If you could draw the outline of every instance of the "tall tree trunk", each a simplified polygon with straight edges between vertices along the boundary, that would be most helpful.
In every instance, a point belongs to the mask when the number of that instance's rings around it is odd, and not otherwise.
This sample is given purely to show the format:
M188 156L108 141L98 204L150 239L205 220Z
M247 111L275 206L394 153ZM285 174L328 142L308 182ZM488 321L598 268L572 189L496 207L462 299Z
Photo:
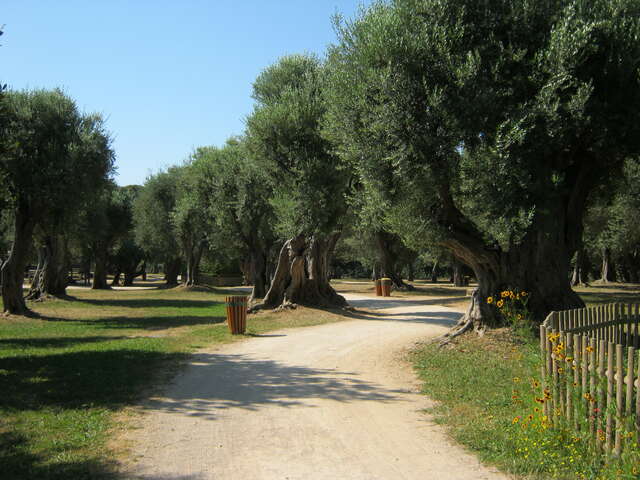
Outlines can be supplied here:
M140 271L138 272L125 272L124 276L123 285L124 286L132 286L136 277L140 276L141 272Z
M31 285L27 298L30 299L37 299L47 295L62 296L66 295L66 287L68 283L68 274L69 270L67 248L65 239L61 234L46 235L38 251L39 259L38 268Z
M607 283L614 280L613 269L611 258L611 252L609 248L605 247L602 252L602 258L601 279L600 279L602 283Z
M193 248L194 249L189 249L186 253L187 260L186 271L186 278L183 278L183 284L186 286L192 286L197 285L198 281L199 266L204 247L204 241L198 241Z
M107 249L100 246L95 249L95 264L94 275L91 289L108 289L110 288L107 282L107 268L108 264Z
M393 284L397 289L408 290L413 290L414 288L410 285L405 283L397 272L396 269L396 259L392 249L392 244L394 240L393 236L387 232L381 231L375 232L375 237L378 248L381 270L381 275L392 280Z
M1 270L2 284L2 295L4 312L8 313L21 315L28 312L24 298L23 292L24 272L27 265L29 250L32 240L35 223L27 208L19 205L16 210L14 239L11 251L8 258L4 263Z
M431 282L433 283L437 283L438 281L438 270L439 258L436 258L436 259L431 270Z
M165 280L167 286L176 286L178 283L178 276L180 272L181 268L181 260L178 256L174 258L168 259L165 263Z
M249 301L252 302L260 298L262 298L266 295L267 287L267 263L266 252L259 250L255 250L251 252L249 271L251 276L251 280L253 287Z
M408 281L413 282L414 280L414 264L411 262L409 262L408 265Z
M302 235L289 239L281 249L274 278L262 304L255 306L254 309L263 308L273 308L293 306L299 304L312 306L343 307L347 305L347 301L332 288L329 282L329 268L334 249L340 234L334 233L325 237L315 235L308 238Z
M254 275L252 269L252 264L251 255L247 256L239 261L239 267L242 274L243 278L242 284L245 286L252 285Z
M113 278L111 282L111 286L120 286L122 273L120 270L115 270Z
M461 287L465 286L463 275L463 265L461 262L454 258L452 262L452 281L453 285L457 287Z
M497 325L503 321L496 307L487 303L487 297L495 295L507 288L523 290L529 293L528 307L534 323L542 322L550 311L585 307L584 303L571 288L569 280L570 260L582 243L583 218L589 193L602 178L602 170L595 167L596 163L589 152L579 152L582 160L565 169L564 183L559 187L550 183L549 194L539 200L535 213L525 235L505 251L495 242L487 243L486 238L457 206L447 177L438 183L438 191L441 207L436 221L449 232L442 245L473 270L478 283L469 309L449 336L455 336L471 328L482 331L486 325ZM540 178L552 179L558 164L562 165L567 160L560 156L552 162L539 164L546 170Z
M473 328L480 332L487 326L500 326L504 321L494 304L487 304L487 298L507 289L518 289L528 293L528 308L535 322L541 322L551 310L571 309L584 307L584 303L572 289L568 280L570 252L564 238L564 233L540 220L540 227L527 234L520 244L512 246L508 251L483 249L471 251L455 240L445 243L459 259L472 268L478 282L478 286L474 293L469 309L459 324L460 329Z
M583 248L580 248L576 253L576 258L571 280L571 285L573 286L586 285L585 260L585 253Z

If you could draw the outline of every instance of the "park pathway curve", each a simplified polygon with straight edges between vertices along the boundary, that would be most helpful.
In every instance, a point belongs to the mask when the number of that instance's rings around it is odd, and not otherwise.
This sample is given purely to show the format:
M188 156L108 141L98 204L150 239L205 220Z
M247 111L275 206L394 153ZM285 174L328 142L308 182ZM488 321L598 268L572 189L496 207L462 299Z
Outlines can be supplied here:
M418 381L403 358L406 350L416 342L443 333L461 314L431 301L412 299L379 299L345 295L352 306L370 312L348 321L276 332L196 353L188 366L160 396L149 399L142 407L145 411L138 428L129 433L133 459L124 467L124 477L133 479L194 480L297 480L328 479L397 480L450 479L507 479L493 468L482 466L474 456L452 442L441 427L421 411L431 405L429 399L420 394Z

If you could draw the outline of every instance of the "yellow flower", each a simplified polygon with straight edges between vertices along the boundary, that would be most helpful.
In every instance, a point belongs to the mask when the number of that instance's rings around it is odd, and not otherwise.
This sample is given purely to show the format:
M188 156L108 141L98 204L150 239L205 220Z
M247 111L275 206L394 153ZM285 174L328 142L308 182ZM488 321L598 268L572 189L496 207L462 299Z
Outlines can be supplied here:
M503 300L499 300L496 304L498 308L502 308L503 304L504 304Z
M591 346L587 346L586 349L586 351L590 353L594 351L594 348Z
M520 292L520 295L523 297L525 297L529 294L525 291L521 291L523 292Z
M492 304L493 302L493 296L492 298L491 296L487 298L487 302L488 304Z

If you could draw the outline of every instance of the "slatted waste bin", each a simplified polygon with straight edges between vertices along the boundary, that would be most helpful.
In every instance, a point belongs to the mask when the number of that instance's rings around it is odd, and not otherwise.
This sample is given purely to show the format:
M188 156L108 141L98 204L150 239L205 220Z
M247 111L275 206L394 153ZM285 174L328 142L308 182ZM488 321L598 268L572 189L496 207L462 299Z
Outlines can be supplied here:
M375 285L375 290L376 296L382 296L382 291L381 280L379 279L377 279L374 281Z
M382 278L380 281L381 285L382 295L384 297L389 297L391 293L391 290L392 280L388 278Z
M244 334L246 330L247 302L248 297L244 296L228 296L225 298L226 302L227 323L232 334Z

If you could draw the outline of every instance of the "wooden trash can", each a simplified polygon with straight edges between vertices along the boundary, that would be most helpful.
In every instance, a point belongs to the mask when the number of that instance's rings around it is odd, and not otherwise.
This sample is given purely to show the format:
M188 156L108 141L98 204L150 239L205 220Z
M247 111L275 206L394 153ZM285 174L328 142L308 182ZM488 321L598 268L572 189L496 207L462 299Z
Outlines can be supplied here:
M376 296L382 296L382 291L381 280L379 279L377 279L374 281L375 285L375 290Z
M246 321L248 305L247 304L248 297L244 296L227 296L225 299L226 303L227 323L231 333L234 334L244 334L246 330Z
M392 280L388 278L383 278L380 280L382 295L384 297L389 297L391 293Z

